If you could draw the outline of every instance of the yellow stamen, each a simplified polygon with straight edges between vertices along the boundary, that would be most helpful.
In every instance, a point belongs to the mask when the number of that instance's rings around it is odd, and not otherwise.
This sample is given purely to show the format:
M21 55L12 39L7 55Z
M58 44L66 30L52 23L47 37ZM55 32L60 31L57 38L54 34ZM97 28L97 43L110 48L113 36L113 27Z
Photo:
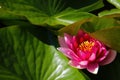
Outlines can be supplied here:
M82 42L79 46L79 49L85 51L90 51L94 45L96 43L93 42L86 41Z

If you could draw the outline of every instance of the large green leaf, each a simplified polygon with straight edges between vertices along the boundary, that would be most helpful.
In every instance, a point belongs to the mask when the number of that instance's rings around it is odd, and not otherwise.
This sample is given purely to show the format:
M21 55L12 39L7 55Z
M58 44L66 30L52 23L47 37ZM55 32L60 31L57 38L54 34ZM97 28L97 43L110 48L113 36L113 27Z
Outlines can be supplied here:
M120 0L106 0L109 2L119 9L120 9Z
M0 71L0 80L89 80L84 73L80 72L77 70L73 68L68 65L68 60L61 53L56 50L55 46L57 46L56 43L56 39L54 35L45 29L34 27L35 28L28 26L30 28L25 29L25 26L24 28L16 26L12 26L14 27L1 28L0 31Z
M120 26L119 19L118 22L115 18L114 20L114 17L109 17L103 16L105 17L94 17L82 20L79 21L68 26L64 27L59 30L58 31L59 36L60 35L64 33L68 33L73 35L77 33L80 28L86 30L88 32L94 32L100 30L108 29L113 27Z
M82 12L78 10L71 9L67 9L65 10L60 13L56 15L55 14L55 18L57 22L54 21L55 23L60 24L66 25L66 26L74 23L78 21L82 20L96 16L90 13L84 12Z
M78 8L79 9L68 8L72 6L70 6L66 4L65 7L63 5L67 1L58 0L60 1L54 0L46 0L48 1L40 0L13 0L15 1L11 0L4 0L0 1L3 3L3 8L7 8L11 14L18 15L26 17L32 24L45 26L48 25L52 26L52 27L56 28L56 26L59 28L59 26L56 25L62 25L64 25L65 26L80 20L83 19L89 18L94 16L94 15L87 12L92 11L102 7L103 5L103 4L102 0L94 1L89 5L85 5L81 8L80 9ZM81 0L79 3L80 6L81 2ZM64 8L62 8L63 6Z
M81 20L70 25L66 26L62 28L57 31L57 35L63 35L64 33L68 33L72 35L78 34L77 33L78 31L82 25L83 24L89 21L91 19L83 19L85 20Z
M120 17L120 9L110 9L112 10L107 10L103 11L98 14L99 17L107 16L112 17Z
M81 11L90 12L98 9L103 7L104 6L103 1L104 0L97 0L97 1L93 3L90 5L83 7L79 9ZM87 0L88 2L84 1L82 2L84 2L83 5L86 3L92 2L91 1L96 1L94 0L92 0L90 1L89 0Z
M112 17L109 17L105 16L103 17L97 17L91 18L91 20L81 26L82 28L89 32L94 32L100 30L108 29L113 27L120 26L120 25L119 21L118 21Z
M87 12L95 10L100 8L104 6L103 1L101 0L63 0L65 4L65 6L70 7L76 9L80 9L84 11L88 11ZM96 6L95 7L95 5L96 5Z
M11 20L15 19L18 20L16 19L21 19L22 17L11 14L7 11L2 8L0 8L0 20L6 20L4 19L8 20L7 19Z
M0 10L0 23L4 25L4 26L15 25L20 25L18 24L23 25L25 25L26 22L28 22L24 17L16 15L14 15L8 11L3 9L2 7Z

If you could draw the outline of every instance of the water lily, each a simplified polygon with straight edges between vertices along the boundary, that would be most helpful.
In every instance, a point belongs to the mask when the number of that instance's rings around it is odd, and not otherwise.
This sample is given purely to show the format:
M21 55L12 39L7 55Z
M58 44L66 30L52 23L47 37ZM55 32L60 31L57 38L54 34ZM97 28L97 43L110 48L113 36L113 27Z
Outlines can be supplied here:
M69 62L70 65L76 68L81 69L86 69L90 72L94 74L97 74L98 72L99 66L105 65L110 63L115 59L116 55L116 51L111 49L98 40L97 40L89 35L89 34L84 32L83 30L79 30L79 31L76 36L75 34L74 36L73 36L66 33L65 33L63 37L61 36L58 37L58 39L60 46L58 49L60 51L66 56L68 57L70 61Z

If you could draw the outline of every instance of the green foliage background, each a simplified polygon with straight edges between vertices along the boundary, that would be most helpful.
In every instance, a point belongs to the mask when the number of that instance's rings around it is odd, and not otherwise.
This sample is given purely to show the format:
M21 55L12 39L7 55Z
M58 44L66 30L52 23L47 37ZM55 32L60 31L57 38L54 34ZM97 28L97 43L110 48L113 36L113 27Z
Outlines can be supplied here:
M0 56L0 80L103 80L119 80L120 78L120 68L119 70L120 64L120 57L118 53L116 60L112 63L106 66L100 67L99 74L95 75L89 73L85 70L78 70L68 65L68 59L60 52L55 48L59 47L59 45L57 40L57 36L62 34L66 32L72 35L75 35L79 29L83 29L89 33L92 37L96 38L101 41L109 47L118 51L119 54L120 50L120 1L118 0L62 0L0 0Z

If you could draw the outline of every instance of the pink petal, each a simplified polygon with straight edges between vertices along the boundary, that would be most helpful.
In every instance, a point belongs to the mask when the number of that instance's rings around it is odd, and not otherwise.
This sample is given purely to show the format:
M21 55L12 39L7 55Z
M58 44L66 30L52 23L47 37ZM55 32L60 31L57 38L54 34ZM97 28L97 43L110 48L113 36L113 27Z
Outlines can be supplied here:
M88 65L88 61L80 61L79 64L83 66L87 66Z
M99 62L103 61L106 57L108 54L110 52L106 50L105 47L103 47L99 49L99 51L97 55L97 61Z
M87 70L92 73L95 74L99 73L98 72L99 66L97 63L91 63L93 64L89 64L87 67Z
M75 36L73 36L73 41L74 49L77 49L78 45L79 45L77 41Z
M89 61L94 61L96 58L96 54L94 53L93 52L89 58Z
M70 49L69 48L59 47L60 48L56 48L60 51L66 56L71 59L79 61L79 57Z
M102 57L105 55L106 51L107 51L105 47L103 47L99 48L99 50L97 56Z
M65 43L67 44L69 48L73 49L73 45L72 42L73 44L72 37L72 36L68 34L65 33L64 36Z
M78 32L76 37L80 39L80 38L84 36L85 32L83 30L79 30L79 32Z
M85 66L80 65L78 61L71 60L69 63L69 65L71 65L73 67L80 69L85 69L87 67Z
M77 52L77 54L81 59L85 60L86 58L86 56L87 54L80 50Z
M115 50L109 50L109 52L105 59L99 64L101 65L105 65L111 63L115 58L117 54Z
M95 42L101 47L103 45L98 41Z
M58 41L61 47L66 47L67 48L68 47L65 42L64 37L62 37L58 36Z

